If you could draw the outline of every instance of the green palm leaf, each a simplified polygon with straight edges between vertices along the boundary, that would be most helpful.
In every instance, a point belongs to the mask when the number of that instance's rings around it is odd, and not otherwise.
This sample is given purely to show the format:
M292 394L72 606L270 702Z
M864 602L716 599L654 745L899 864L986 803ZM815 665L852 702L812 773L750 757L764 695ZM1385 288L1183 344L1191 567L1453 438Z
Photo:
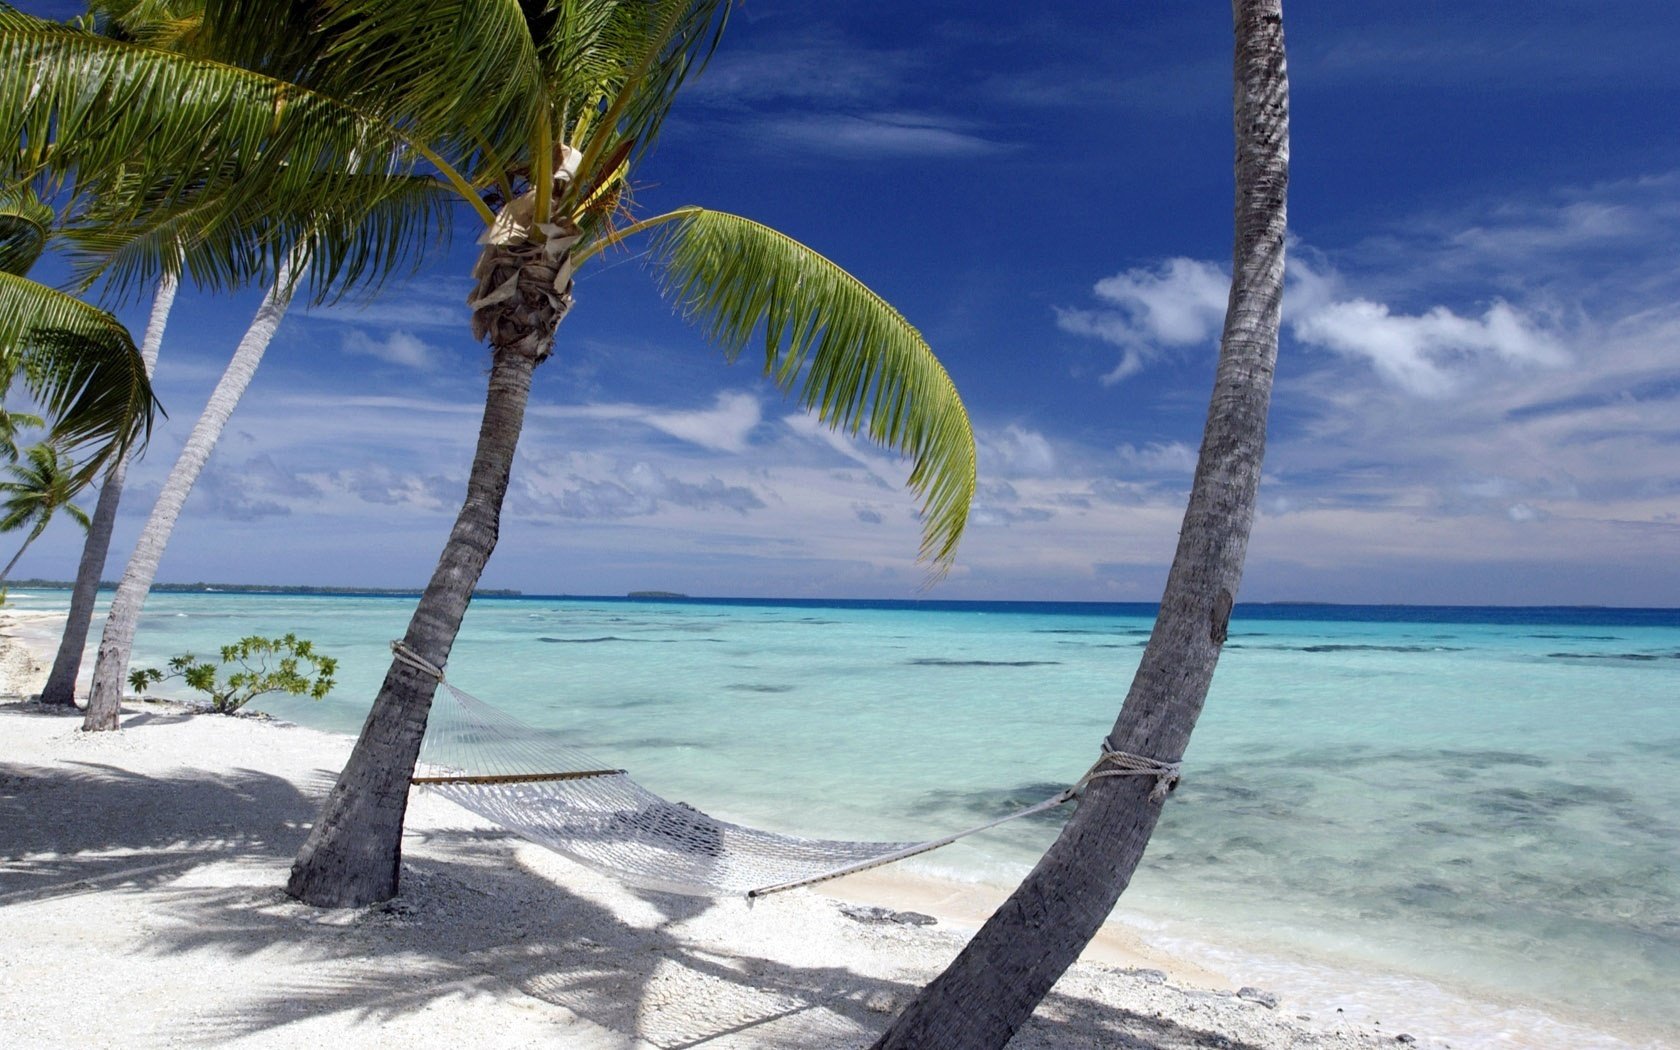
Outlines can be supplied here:
M10 190L0 190L0 271L20 276L27 273L45 249L55 217L53 209L40 200L29 186L20 186Z
M429 176L318 172L306 192L280 201L257 200L243 194L216 193L218 180L206 180L200 192L171 201L136 207L116 188L87 194L85 204L60 233L69 242L76 285L85 288L102 279L119 298L153 285L163 273L183 269L201 289L226 292L278 272L287 255L300 249L312 260L308 282L317 303L351 293L374 294L389 277L417 268L428 250L447 242L455 200L450 188Z
M59 291L15 275L0 272L0 370L20 374L30 395L55 423L47 439L65 451L92 446L91 456L81 464L78 478L92 477L113 454L148 436L157 403L146 377L143 362L127 330L111 315Z
M724 0L653 0L649 2L612 5L612 17L605 20L591 43L603 60L593 90L601 94L607 110L598 116L580 147L586 156L585 169L620 153L621 144L632 168L652 145L685 79L704 65L716 47L726 24L730 5ZM561 98L593 100L587 84L574 84ZM611 171L580 171L579 190L589 192L592 178L607 175Z
M481 139L499 156L514 156L529 143L531 128L549 115L548 100L531 30L531 18L541 18L545 5L514 0L324 0L311 6L315 17L311 38L318 54L299 79L320 91L367 111L394 118L435 146L441 138L450 138L458 151ZM250 39L252 24L279 24L296 5L270 0L209 0L205 18L220 39L235 41L232 62L265 69L261 55L238 52L237 41Z
M845 270L791 238L739 216L697 209L672 222L657 244L657 255L665 270L664 290L732 359L756 339L763 340L766 374L830 425L866 432L876 441L910 456L913 464L909 485L923 501L922 557L932 562L936 575L948 571L966 523L976 481L976 453L972 427L950 378L919 333L899 313Z
M183 213L215 200L215 208L197 211L199 232L213 227L211 216L255 215L275 202L286 202L295 217L311 207L330 209L348 186L331 175L360 168L407 181L419 162L403 130L320 92L245 69L114 40L0 10L0 132L0 140L21 143L19 179L46 171L59 178L75 173L80 201L96 200L101 219L119 225L144 221L155 211ZM218 267L242 281L268 281L289 250L271 226L246 237L248 248ZM349 239L325 237L322 244L347 253L316 257L314 265L341 278L369 275L368 260L408 248L352 246ZM396 191L378 201L386 209L407 191ZM397 224L412 232L429 214Z

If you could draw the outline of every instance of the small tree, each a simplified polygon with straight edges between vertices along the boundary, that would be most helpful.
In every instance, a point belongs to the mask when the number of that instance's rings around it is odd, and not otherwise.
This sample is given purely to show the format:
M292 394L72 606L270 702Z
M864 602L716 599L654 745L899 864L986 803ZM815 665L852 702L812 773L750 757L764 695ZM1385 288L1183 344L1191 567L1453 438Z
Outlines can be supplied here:
M136 694L169 678L181 677L186 685L210 696L213 711L231 715L254 698L265 693L281 692L293 695L307 695L316 700L323 699L335 684L336 659L316 653L311 642L289 633L280 639L253 635L220 649L220 663L201 661L191 652L170 658L168 674L154 668L135 669L128 680Z

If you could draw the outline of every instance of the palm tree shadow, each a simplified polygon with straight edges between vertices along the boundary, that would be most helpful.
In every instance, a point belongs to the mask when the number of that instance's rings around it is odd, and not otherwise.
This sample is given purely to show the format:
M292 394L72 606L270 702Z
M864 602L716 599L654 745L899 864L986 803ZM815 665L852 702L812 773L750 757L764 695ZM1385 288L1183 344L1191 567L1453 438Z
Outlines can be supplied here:
M186 1012L164 1032L171 1041L211 1045L333 1014L379 1024L458 998L526 998L534 1008L553 1007L661 1048L858 1046L868 1043L912 996L922 975L875 976L838 965L794 965L735 945L732 915L721 915L723 936L695 937L684 925L705 916L717 902L658 893L605 891L587 875L563 885L521 861L519 839L485 828L431 829L408 837L401 895L384 906L325 912L291 901L278 888L333 776L324 770L302 786L259 770L181 771L154 777L89 762L62 762L50 767L0 763L0 908L85 892L134 894L120 907L146 912L148 933L133 951L246 973L241 1001L225 1013ZM1213 1034L1070 995L1056 994L1016 1040L1016 1047L1247 1046ZM236 862L244 873L237 880L188 875L219 862ZM843 936L846 921L824 914L812 925L812 937ZM1070 1032L1104 1032L1095 1045ZM602 903L604 892L617 893L618 905Z
M215 858L291 851L300 843L316 803L287 779L250 769L216 773L185 772L169 777L142 776L114 766L88 762L63 762L52 768L0 762L0 906L122 886L159 885Z
M341 1014L378 1026L450 998L527 997L664 1050L744 1045L769 1050L864 1046L918 990L913 980L868 975L840 966L803 966L685 938L680 916L703 914L713 902L665 894L634 894L653 909L641 923L626 923L619 912L520 864L512 837L494 833L432 831L408 853L400 896L384 905L346 912L322 912L287 900L276 890L185 895L173 904L183 921L152 938L147 950L168 955L207 952L251 957L283 945L315 960L307 967L288 967L234 1014L184 1023L175 1035L187 1041L217 1044L317 1016ZM1012 1045L1020 1048L1133 1047L1253 1049L1249 1043L1072 995L1054 994Z

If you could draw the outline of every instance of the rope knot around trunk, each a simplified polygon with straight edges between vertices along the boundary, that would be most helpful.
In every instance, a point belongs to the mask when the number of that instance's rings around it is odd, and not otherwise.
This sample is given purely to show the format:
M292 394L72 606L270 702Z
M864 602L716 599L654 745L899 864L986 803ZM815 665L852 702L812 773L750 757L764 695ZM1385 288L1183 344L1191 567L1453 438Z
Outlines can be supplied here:
M395 640L390 643L390 647L397 661L418 670L442 684L445 680L444 670L419 655L402 640Z
M1105 739L1103 743L1103 754L1085 775L1070 791L1075 795L1091 781L1108 777L1149 776L1156 778L1149 796L1150 801L1162 802L1170 791L1175 789L1181 778L1182 761L1167 762L1114 749Z

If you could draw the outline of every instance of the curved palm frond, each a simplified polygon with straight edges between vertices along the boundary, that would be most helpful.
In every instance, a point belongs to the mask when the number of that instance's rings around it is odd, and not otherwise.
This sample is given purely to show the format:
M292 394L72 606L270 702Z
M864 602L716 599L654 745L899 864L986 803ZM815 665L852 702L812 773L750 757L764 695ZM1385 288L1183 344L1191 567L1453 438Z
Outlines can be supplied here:
M828 424L855 433L865 429L873 440L910 456L913 465L908 484L923 501L922 556L939 576L948 571L965 526L976 483L976 452L972 426L952 381L919 333L896 310L839 266L803 245L761 224L727 213L695 209L672 222L656 243L656 256L664 268L664 292L732 359L757 338L764 340L765 373Z
M277 201L298 215L310 209L356 208L336 197L347 188L330 173L360 169L410 180L421 161L403 129L320 91L229 65L114 40L0 10L0 140L22 143L20 179L45 171L56 179L75 174L80 201L96 200L102 219L118 225L146 221L151 213L184 211L213 198L225 215L258 214ZM336 236L320 245L342 254L316 257L315 266L342 279L369 274L367 261L411 250ZM267 264L238 274L239 282L270 279L291 246L273 241L282 228L270 227L247 237L247 247L222 268L231 275L237 263ZM411 220L367 226L366 237L415 228ZM382 198L382 207L404 194Z
M508 0L332 0L314 6L318 13L312 36L320 50L316 61L302 75L303 82L359 108L393 117L423 136L451 156L481 148L506 159L527 154L533 127L551 117L533 34L549 5ZM246 34L252 19L276 19L275 10L296 6L276 0L211 0L206 14L214 24L225 22L236 37ZM248 57L236 55L234 60L246 65Z
M125 40L168 51L186 54L205 54L207 38L204 21L204 3L200 0L90 0L87 9L95 31L112 39Z
M703 66L716 48L727 23L729 0L653 0L647 3L614 5L589 40L587 59L578 65L591 73L591 81L556 79L556 85L566 87L565 100L581 99L587 104L579 122L571 130L584 157L570 199L577 200L603 191L614 172L623 166L633 168L654 143L685 79ZM595 113L597 95L604 110Z
M32 398L53 421L47 440L65 451L91 446L92 452L79 468L78 479L90 478L113 456L137 441L145 443L157 407L140 354L126 329L112 315L59 291L15 275L0 273L0 370L20 375Z
M45 249L56 216L52 207L42 202L30 186L25 185L9 189L0 189L0 271L20 276L26 274Z
M392 276L417 269L429 249L447 242L456 200L449 187L428 175L318 172L308 192L279 202L216 191L222 182L207 180L199 193L174 201L135 208L123 202L118 189L87 194L87 203L60 233L70 245L75 280L83 288L103 279L119 297L152 285L164 273L181 266L202 289L228 291L257 279L270 284L290 253L302 249L312 261L308 282L313 302L320 303L351 295L372 295Z

